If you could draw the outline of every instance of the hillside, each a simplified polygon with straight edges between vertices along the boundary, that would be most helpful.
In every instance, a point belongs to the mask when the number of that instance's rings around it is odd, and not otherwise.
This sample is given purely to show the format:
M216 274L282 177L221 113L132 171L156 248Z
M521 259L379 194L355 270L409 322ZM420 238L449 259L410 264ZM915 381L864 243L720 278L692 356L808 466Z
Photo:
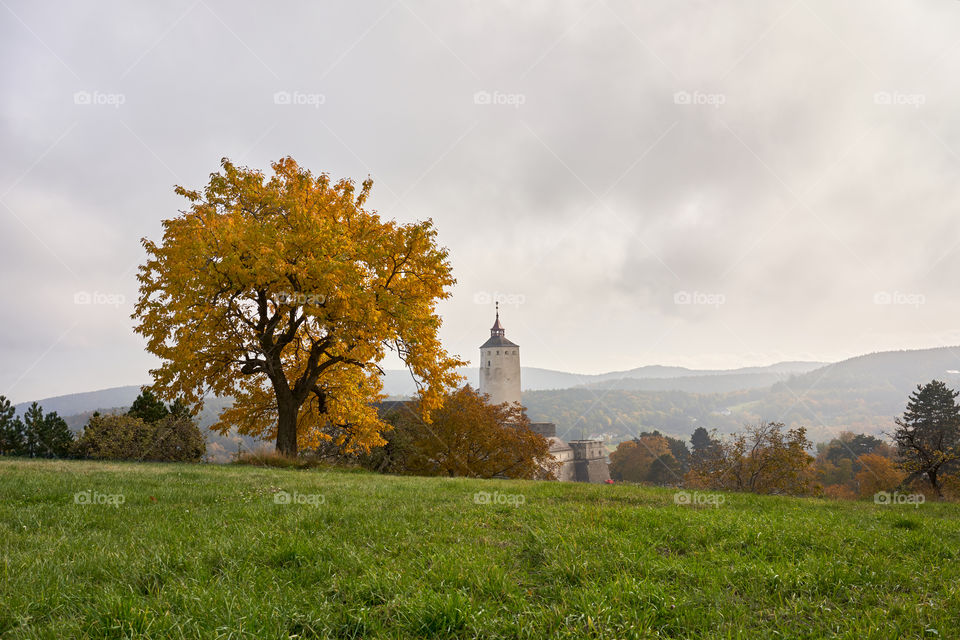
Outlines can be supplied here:
M537 368L524 368L524 402L532 419L557 423L560 437L572 438L607 433L615 442L652 429L686 439L697 426L728 432L758 420L778 420L808 427L813 440L828 440L844 429L878 435L892 428L893 419L903 411L908 394L919 384L938 378L960 389L960 346L869 354L828 365L806 362L786 362L765 367L728 370L692 370L679 367L650 366L591 377ZM77 430L93 411L129 406L140 388L131 386L41 400L45 410L56 410ZM251 448L256 442L231 435L210 434L211 451L224 461L239 447ZM205 429L214 423L226 400L212 399L201 416L200 423ZM395 392L403 390L404 379L409 380L408 371L386 371L385 388ZM476 371L465 370L469 381L475 383Z
M960 509L951 503L896 506L711 493L718 506L678 505L675 491L640 487L380 476L354 472L303 472L239 467L0 460L0 528L5 529L0 602L0 636L11 639L45 637L450 638L846 638L951 637L960 624Z
M523 398L532 418L556 422L561 433L571 437L594 433L611 433L615 442L653 428L678 437L688 437L697 426L727 432L759 420L773 420L807 426L814 441L828 440L844 430L880 435L893 429L893 421L903 410L910 392L919 384L939 379L960 390L960 347L943 347L923 350L883 352L856 357L802 374L787 377L765 388L750 388L748 382L759 373L716 378L701 376L654 380L624 380L606 387L595 385L579 390L525 392ZM742 389L729 391L725 385L739 382Z

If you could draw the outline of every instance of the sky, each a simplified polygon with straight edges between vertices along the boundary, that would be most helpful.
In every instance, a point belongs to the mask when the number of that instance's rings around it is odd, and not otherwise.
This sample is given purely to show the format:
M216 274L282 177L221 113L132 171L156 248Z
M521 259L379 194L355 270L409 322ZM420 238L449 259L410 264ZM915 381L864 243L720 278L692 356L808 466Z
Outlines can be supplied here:
M385 217L406 221L433 218L459 281L440 308L446 349L472 360L488 334L498 299L507 337L521 345L522 364L589 374L655 364L727 369L790 360L834 361L868 352L960 344L960 215L960 3L870 1L538 1L232 2L209 0L71 3L0 0L0 362L0 394L16 401L146 382L155 362L131 327L143 237L159 240L162 221L185 207L173 186L202 187L223 157L260 170L287 154L315 172L375 182L369 205Z

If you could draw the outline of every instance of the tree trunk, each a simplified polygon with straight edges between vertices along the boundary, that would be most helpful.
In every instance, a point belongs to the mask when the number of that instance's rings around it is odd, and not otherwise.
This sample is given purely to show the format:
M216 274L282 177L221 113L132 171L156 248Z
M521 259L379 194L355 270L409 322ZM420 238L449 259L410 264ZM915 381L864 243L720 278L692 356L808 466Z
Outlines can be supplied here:
M943 496L938 478L938 471L928 471L928 478L936 493L938 500L942 500Z
M298 407L292 397L280 397L279 393L277 398L278 412L278 421L276 445L276 451L285 456L296 457L298 453L297 444L297 421Z

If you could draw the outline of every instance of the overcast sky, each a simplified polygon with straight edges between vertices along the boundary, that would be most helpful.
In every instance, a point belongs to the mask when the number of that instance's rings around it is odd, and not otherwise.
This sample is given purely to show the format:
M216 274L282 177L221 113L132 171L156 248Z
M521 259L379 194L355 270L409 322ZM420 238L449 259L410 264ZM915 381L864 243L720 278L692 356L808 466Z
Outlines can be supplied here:
M960 344L960 87L960 2L819 1L685 2L440 1L227 3L218 1L60 3L1 0L0 10L0 287L0 392L17 401L147 381L153 361L130 326L141 237L160 238L160 221L184 206L172 186L202 187L222 156L258 169L287 154L314 171L375 181L371 203L382 215L406 221L432 217L450 254L459 285L442 308L447 349L473 360L493 321L493 299L500 297L507 336L521 345L524 365L590 373L654 364L728 368L793 359L835 360L872 351Z

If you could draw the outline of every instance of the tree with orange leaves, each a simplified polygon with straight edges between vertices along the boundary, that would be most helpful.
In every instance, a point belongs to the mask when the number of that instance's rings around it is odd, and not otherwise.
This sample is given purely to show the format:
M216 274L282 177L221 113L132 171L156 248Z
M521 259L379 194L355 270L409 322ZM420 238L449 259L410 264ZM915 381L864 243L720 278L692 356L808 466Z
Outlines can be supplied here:
M332 181L327 174L315 175L288 157L272 164L273 176L224 160L203 191L175 188L190 204L179 216L165 221L162 242L142 241L149 257L139 270L140 296L135 309L136 331L147 339L147 349L162 360L154 374L156 393L168 401L178 397L197 407L208 392L235 398L233 407L223 412L215 428L222 433L235 426L240 433L275 440L277 451L288 456L334 438L346 449L366 450L381 443L383 424L371 404L382 397L379 363L389 349L398 352L420 384L420 404L426 416L440 406L445 390L460 381L454 370L461 362L444 351L438 337L437 301L448 297L453 280L447 250L438 246L432 221L398 224L364 208L373 183L368 178L358 191L351 180Z
M530 429L530 422L523 408L517 403L489 404L489 395L478 393L468 385L447 395L441 408L433 412L430 424L424 421L418 403L400 403L385 417L395 428L386 433L387 444L360 458L363 465L381 472L433 476L493 478L498 477L537 479L550 479L555 476L556 464L549 450L549 440Z

